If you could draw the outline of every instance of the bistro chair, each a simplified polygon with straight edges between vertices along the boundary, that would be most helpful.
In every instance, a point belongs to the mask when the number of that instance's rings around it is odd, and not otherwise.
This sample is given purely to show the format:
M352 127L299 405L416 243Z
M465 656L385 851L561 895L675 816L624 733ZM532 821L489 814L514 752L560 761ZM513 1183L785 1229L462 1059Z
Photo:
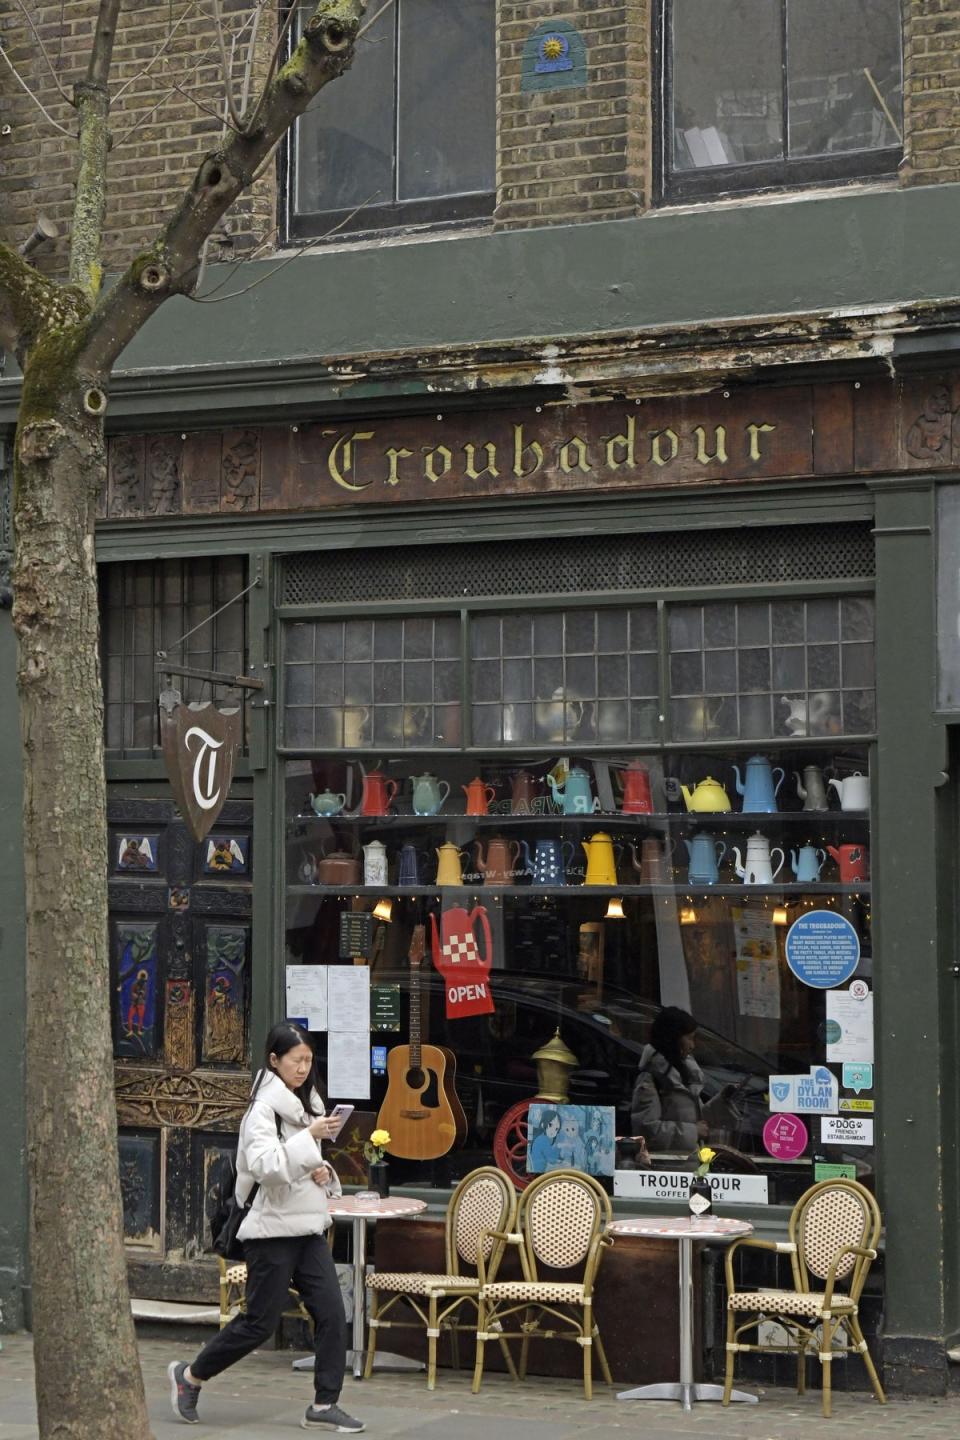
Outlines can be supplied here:
M479 1271L485 1260L497 1265L505 1242L500 1236L512 1232L516 1210L516 1194L508 1177L496 1167L480 1167L462 1179L451 1196L446 1215L444 1273L374 1271L365 1280L370 1292L369 1336L364 1377L372 1375L379 1331L391 1328L425 1328L428 1345L427 1389L435 1389L437 1364L437 1341L442 1332L450 1333L455 1366L459 1366L459 1333L462 1328L474 1334L474 1325L460 1325L462 1307L469 1306L476 1314L480 1287ZM396 1306L414 1311L418 1319L389 1318ZM517 1373L505 1343L501 1346L511 1375Z
M219 1327L221 1331L236 1315L244 1312L246 1305L246 1294L247 1267L244 1261L229 1261L218 1255L219 1281L219 1308L220 1314ZM283 1318L299 1318L307 1323L312 1333L313 1321L298 1292L291 1286L289 1290L291 1305L283 1311Z
M521 1195L517 1213L517 1234L491 1233L481 1248L479 1270L481 1280L473 1393L480 1391L486 1341L521 1339L520 1379L526 1375L530 1339L573 1340L582 1348L584 1397L592 1398L592 1353L595 1345L604 1380L613 1383L600 1335L592 1314L593 1288L603 1249L613 1243L603 1232L612 1215L609 1196L593 1178L577 1170L563 1168L536 1177ZM504 1245L515 1244L519 1247L524 1279L497 1282L496 1273ZM541 1280L538 1266L561 1271L584 1267L579 1281ZM492 1250L491 1241L499 1242L500 1250ZM485 1256L492 1251L491 1263L488 1268Z
M857 1181L829 1180L813 1185L797 1201L789 1221L787 1243L748 1238L734 1241L725 1256L727 1299L726 1368L723 1404L729 1405L734 1379L735 1358L738 1352L770 1352L796 1355L798 1393L804 1395L806 1354L816 1351L821 1364L823 1416L831 1417L831 1365L837 1355L860 1353L877 1399L882 1405L887 1401L858 1321L858 1302L873 1259L883 1222L874 1196ZM794 1288L738 1291L734 1283L733 1256L741 1246L789 1254ZM745 1344L739 1337L765 1320L776 1321L788 1335L787 1343ZM821 1289L811 1289L811 1278L822 1283ZM845 1343L835 1348L834 1341L839 1337Z

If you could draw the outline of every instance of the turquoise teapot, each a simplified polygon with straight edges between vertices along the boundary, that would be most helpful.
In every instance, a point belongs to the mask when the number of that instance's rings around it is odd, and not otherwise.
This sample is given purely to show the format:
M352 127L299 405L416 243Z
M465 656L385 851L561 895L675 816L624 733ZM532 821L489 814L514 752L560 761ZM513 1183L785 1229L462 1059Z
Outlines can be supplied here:
M589 773L582 768L575 766L569 770L565 783L562 786L558 785L552 773L548 773L547 778L555 804L561 805L563 815L593 814L594 804Z
M431 815L439 812L449 795L450 787L448 783L428 773L412 777L412 801L414 813L418 815Z

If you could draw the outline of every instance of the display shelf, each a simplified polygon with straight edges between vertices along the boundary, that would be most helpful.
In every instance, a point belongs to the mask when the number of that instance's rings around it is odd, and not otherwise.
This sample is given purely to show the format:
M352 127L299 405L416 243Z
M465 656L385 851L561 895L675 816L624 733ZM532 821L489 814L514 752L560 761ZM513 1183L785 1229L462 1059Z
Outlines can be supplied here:
M421 815L394 813L374 816L341 813L330 817L311 814L299 814L289 819L288 825L316 823L380 826L435 826L453 822L468 821L480 828L556 823L580 825L617 824L640 827L653 824L721 824L727 826L757 825L762 822L786 821L791 824L806 823L812 825L824 822L868 822L869 811L827 811L725 812L658 812L643 814L616 812L594 812L582 815L567 815L557 812L530 814L490 814L479 816L443 811L430 815Z
M610 896L704 896L715 895L745 897L760 895L796 898L805 895L870 895L870 883L848 884L813 883L807 884L791 883L764 885L720 884L706 886L676 882L662 885L619 884L612 886L573 884L564 886L536 887L532 885L490 885L466 883L460 886L434 885L401 886L292 884L286 887L286 894L293 897L316 896L424 897L458 894L535 898L539 897Z

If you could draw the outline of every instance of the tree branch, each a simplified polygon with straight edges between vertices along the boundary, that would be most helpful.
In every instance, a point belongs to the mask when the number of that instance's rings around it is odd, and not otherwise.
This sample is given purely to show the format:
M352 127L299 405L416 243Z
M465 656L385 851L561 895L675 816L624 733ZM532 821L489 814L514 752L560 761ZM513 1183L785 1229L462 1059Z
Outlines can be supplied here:
M39 273L13 248L0 242L0 344L12 353L18 353L28 346L31 337L40 327L56 301L58 287Z
M110 142L108 127L110 104L108 83L121 0L101 0L87 74L75 88L75 101L79 115L79 158L72 228L69 273L70 282L81 288L92 302L99 294L102 276L101 251L106 205L106 174Z
M259 167L320 89L350 67L356 38L368 0L320 0L305 26L302 40L268 87L263 103L255 107L260 117L255 133L234 134L204 158L187 194L148 252L136 258L116 286L100 297L90 321L79 363L80 372L93 378L103 378L122 351L147 320L171 294L190 294L195 290L204 242L239 195L249 188Z

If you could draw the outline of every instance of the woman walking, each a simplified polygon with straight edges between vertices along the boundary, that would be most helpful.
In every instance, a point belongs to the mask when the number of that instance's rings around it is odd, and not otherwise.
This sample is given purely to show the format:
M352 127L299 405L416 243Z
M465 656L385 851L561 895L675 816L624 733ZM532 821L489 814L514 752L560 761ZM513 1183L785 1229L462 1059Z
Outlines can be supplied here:
M274 1026L266 1040L264 1065L257 1076L241 1126L237 1156L237 1199L244 1204L254 1185L260 1186L238 1231L247 1263L246 1308L209 1342L189 1365L177 1361L168 1367L174 1415L189 1423L198 1423L197 1403L202 1385L268 1340L278 1325L292 1283L313 1319L315 1356L314 1378L315 1398L301 1421L302 1428L347 1433L362 1432L364 1424L348 1415L338 1404L345 1368L346 1325L343 1303L333 1259L324 1234L331 1225L327 1198L341 1194L340 1180L322 1157L319 1141L337 1132L337 1121L326 1116L318 1087L315 1057L305 1032L291 1021Z

